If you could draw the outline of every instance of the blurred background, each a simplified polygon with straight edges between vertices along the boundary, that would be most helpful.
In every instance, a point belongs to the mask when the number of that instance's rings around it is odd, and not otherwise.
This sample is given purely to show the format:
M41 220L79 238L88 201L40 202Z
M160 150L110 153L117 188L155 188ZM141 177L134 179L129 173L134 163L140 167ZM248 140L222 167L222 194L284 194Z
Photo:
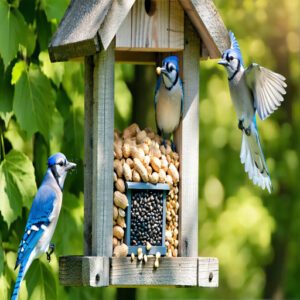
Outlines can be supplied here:
M299 180L300 120L300 1L258 0L232 1L214 0L227 28L234 32L240 44L245 64L256 62L287 77L287 94L281 108L264 122L258 122L263 147L271 175L274 190L271 195L253 186L245 173L239 158L241 133L237 128L237 120L229 95L226 71L213 60L200 61L200 155L199 178L199 256L217 256L220 263L220 283L218 289L190 288L140 288L135 290L108 288L99 289L85 288L64 288L58 284L58 256L83 253L83 132L84 116L83 105L84 83L84 71L82 62L50 63L47 50L47 46L68 4L68 0L0 0L0 239L0 299L9 299L17 273L14 269L17 248L25 225L32 199L47 167L47 157L52 153L61 151L78 164L77 171L67 178L64 194L64 204L54 238L56 249L50 265L44 257L32 265L26 277L26 284L22 288L20 299L191 299L300 299L300 187ZM115 127L121 130L133 122L138 122L141 128L149 126L155 129L153 103L153 97L156 78L154 66L117 65L115 69Z

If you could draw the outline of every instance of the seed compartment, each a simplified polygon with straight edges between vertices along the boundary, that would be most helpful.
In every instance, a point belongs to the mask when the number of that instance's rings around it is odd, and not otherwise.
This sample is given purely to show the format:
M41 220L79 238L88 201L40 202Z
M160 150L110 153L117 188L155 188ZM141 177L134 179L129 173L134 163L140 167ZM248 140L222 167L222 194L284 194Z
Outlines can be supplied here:
M132 253L137 254L137 249L142 248L144 254L152 255L159 251L162 255L166 255L165 238L166 216L166 192L170 189L168 184L156 184L144 183L126 182L128 203L126 214L126 229L125 242L129 248L128 255ZM147 251L146 246L147 242L151 244L151 249Z

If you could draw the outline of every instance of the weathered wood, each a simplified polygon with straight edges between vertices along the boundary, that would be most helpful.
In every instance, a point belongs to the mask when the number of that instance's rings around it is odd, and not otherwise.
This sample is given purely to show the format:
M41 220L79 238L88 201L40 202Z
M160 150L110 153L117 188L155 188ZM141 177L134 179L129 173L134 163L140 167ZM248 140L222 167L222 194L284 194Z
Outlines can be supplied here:
M93 127L93 94L94 72L94 67L93 56L85 57L85 97L84 95L85 102L84 104L85 118L84 128L85 132L84 139L84 255L92 255L92 210L93 170Z
M128 0L124 1L113 1L110 9L105 19L98 32L99 32L100 38L104 49L108 49L107 48L117 33L121 25L125 19L127 15L131 15L130 11L135 1L136 0ZM127 34L121 38L127 38L128 40L128 35ZM124 27L124 25L121 26Z
M184 45L183 28L183 21L184 17L183 10L178 3L178 0L163 0L151 1L153 6L153 11L148 14L145 9L145 0L136 0L130 13L122 25L116 36L116 49L119 50L142 51L140 50L146 51L174 51L183 50Z
M113 211L113 154L114 108L114 46L111 44L106 51L102 51L94 57L94 89L93 93L94 97L93 108L93 169L92 174L93 178L92 229L92 255L108 257L112 256L112 231L113 225L112 221ZM106 283L108 286L109 280L108 276L109 270L106 271Z
M130 257L122 258L116 258L114 257L110 259L110 278L109 282L111 286L190 286L213 287L218 286L218 261L216 258L204 257L176 257L171 258L167 257L161 257L159 261L159 268L154 268L155 257L149 257L147 263L137 260L131 261ZM61 284L71 286L87 285L94 286L101 286L101 281L103 278L103 272L108 262L108 258L100 257L72 256L60 257L59 264L59 279Z
M219 263L217 258L214 258L198 257L198 286L203 287L218 287L219 281Z
M62 61L74 57L86 56L94 54L100 50L101 44L98 39L97 32L100 26L103 22L107 13L111 6L113 0L94 0L88 1L72 0L56 32L51 40L48 48L51 61Z
M59 258L59 279L61 284L65 286L88 286L99 287L108 285L106 281L106 273L109 268L109 257L100 257L78 256L66 256Z
M183 16L185 10L207 48L211 58L219 57L222 52L229 47L229 40L226 28L217 10L212 1L208 0L161 0L151 1L154 5L156 9L148 15L145 10L145 0L112 1L114 0L93 0L87 1L73 0L69 6L58 28L49 45L49 52L51 61L61 61L76 57L92 55L100 51L103 42L104 49L106 49L114 36L116 36L116 46L118 50L145 51L175 51L182 50L184 46L183 29ZM130 12L129 11L132 4L133 6Z
M189 19L185 17L185 49L183 52L183 68L184 96L183 115L179 127L175 133L175 144L180 156L180 187L179 200L180 204L179 219L179 256L197 257L198 251L198 174L199 152L199 61L200 41Z
M210 58L216 58L220 57L221 53L230 47L228 32L213 2L208 0L178 0L187 14L209 52Z

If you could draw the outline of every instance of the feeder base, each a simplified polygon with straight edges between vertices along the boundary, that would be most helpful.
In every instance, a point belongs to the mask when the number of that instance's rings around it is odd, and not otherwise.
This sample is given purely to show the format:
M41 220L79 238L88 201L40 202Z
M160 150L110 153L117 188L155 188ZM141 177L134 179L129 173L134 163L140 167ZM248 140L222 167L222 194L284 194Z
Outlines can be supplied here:
M159 268L154 268L155 257L149 257L146 264L142 261L138 261L137 258L132 262L130 257L116 258L89 256L65 256L59 258L59 279L61 284L67 286L86 286L101 287L106 286L127 287L150 286L181 286L218 287L219 267L218 259L210 257L161 257L159 260Z

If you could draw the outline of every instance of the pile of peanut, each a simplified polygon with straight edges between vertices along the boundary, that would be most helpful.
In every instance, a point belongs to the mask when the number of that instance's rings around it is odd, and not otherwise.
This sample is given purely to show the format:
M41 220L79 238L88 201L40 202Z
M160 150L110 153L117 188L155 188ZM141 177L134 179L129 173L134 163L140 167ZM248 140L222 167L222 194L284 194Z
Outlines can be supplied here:
M179 190L179 155L175 152L173 152L169 141L166 142L166 146L162 145L162 138L148 128L142 130L134 123L125 129L122 134L115 130L114 135L114 183L113 238L113 244L114 256L118 257L127 256L128 252L128 248L124 241L124 237L126 225L125 216L125 210L128 205L125 182L128 181L136 182L165 183L169 184L170 190L167 197L166 228L165 244L167 248L167 256L178 256L178 236Z

